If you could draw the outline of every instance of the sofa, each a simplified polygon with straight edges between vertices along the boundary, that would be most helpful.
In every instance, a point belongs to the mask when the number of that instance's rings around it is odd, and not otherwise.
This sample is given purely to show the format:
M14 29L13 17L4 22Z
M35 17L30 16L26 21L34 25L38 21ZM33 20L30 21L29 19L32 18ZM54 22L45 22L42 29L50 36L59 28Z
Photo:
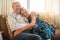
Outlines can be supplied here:
M6 21L7 16L5 15L0 15L0 31L3 31L3 39L6 40L11 40L11 35L12 37L10 27L8 26L6 22L7 20ZM55 40L60 40L60 37L59 39L60 35L60 28L56 27L54 28L56 28L55 33ZM43 17L41 15L40 18L45 21L47 20L44 19L43 18L45 17L41 18ZM46 18L47 19L48 21L48 18ZM50 22L50 21L49 20L49 22ZM53 24L53 21L52 22Z

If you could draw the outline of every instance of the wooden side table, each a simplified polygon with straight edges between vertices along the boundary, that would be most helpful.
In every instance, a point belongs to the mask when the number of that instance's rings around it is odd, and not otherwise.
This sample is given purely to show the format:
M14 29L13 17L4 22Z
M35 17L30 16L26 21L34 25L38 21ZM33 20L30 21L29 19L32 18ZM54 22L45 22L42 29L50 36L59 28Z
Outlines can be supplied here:
M2 33L4 32L0 31L0 40L3 40Z

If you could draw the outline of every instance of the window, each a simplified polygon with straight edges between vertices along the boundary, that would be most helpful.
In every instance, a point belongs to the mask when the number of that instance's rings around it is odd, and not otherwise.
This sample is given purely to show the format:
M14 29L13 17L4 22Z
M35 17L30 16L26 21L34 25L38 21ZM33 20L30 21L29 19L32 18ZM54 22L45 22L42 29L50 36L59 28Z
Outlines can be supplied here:
M21 6L27 9L27 0L16 0L14 1L20 2Z
M41 12L45 11L45 0L30 0L30 11L34 11Z
M45 1L47 0L15 0L21 3L21 6L29 10L30 11L42 12L44 12L46 8L45 6L47 6L45 4L47 3Z

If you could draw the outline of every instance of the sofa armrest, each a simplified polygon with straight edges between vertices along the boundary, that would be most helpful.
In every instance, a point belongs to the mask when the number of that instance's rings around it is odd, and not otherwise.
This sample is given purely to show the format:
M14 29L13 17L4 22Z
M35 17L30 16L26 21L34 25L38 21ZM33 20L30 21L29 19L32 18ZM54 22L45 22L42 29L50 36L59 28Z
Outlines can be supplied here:
M55 38L56 40L60 40L60 29L56 29L55 34Z

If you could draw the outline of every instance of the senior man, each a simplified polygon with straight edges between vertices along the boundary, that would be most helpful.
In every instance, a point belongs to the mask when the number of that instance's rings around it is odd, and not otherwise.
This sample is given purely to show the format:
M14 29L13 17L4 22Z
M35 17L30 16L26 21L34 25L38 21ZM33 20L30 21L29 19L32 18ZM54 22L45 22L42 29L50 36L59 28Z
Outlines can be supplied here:
M29 22L28 24L28 20L26 19L21 15L20 14L21 10L21 6L19 2L13 2L12 4L13 12L12 13L8 15L8 24L9 24L11 29L13 33L13 35L12 40L42 40L42 39L39 35L33 34L30 33L31 29L31 27L32 29L35 24L36 19L36 15L34 13L33 15L31 14L32 19L30 24Z

